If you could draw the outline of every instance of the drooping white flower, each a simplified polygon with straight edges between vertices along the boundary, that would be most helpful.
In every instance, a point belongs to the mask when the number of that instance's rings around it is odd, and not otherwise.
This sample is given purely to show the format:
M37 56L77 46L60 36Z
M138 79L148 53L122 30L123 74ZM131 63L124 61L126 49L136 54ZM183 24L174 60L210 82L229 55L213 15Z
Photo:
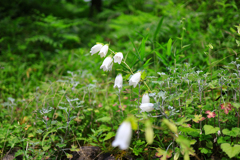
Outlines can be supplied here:
M108 51L108 47L109 49L108 45L104 45L101 49L99 53L99 54L101 58L106 56Z
M113 66L113 63L111 63L108 68L108 71L111 71Z
M152 103L142 103L140 106L141 111L143 112L147 111L145 112L149 112L153 110L154 108L153 109L154 104Z
M135 88L139 82L141 78L141 72L138 72L136 73L130 78L129 83L130 87L132 84L134 87Z
M113 147L120 146L118 147L122 150L126 150L129 147L132 135L132 130L131 123L126 121L122 123L118 129L117 132L115 139L112 144Z
M117 75L117 77L115 79L115 81L114 88L118 87L118 89L121 89L122 87L123 82L123 78L121 74Z
M102 44L97 44L92 47L90 52L91 54L92 55L100 51L103 46Z
M150 103L150 99L148 93L145 93L142 97L142 103Z
M119 52L115 54L114 59L114 63L122 64L121 63L121 62L123 58L123 54L120 52Z
M112 69L112 61L113 61L112 57L109 57L105 58L105 59L102 64L100 68L101 69L103 69L103 71L108 71Z

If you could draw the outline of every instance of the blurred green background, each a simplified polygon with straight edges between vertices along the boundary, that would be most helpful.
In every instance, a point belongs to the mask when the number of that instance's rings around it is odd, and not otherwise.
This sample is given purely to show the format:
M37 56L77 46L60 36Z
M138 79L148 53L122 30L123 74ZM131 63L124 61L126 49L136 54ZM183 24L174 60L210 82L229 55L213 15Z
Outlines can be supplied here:
M126 0L37 0L13 0L10 2L6 0L0 0L0 7L0 91L1 93L0 98L3 103L8 97L21 98L25 98L32 92L43 82L51 82L56 80L60 77L67 74L67 71L85 70L99 77L104 76L102 71L99 68L103 60L99 56L91 57L89 53L91 47L97 42L108 43L112 49L123 52L124 55L128 55L127 62L135 69L143 69L148 67L150 74L162 71L166 71L166 68L181 63L189 63L198 68L207 71L209 66L218 68L225 64L229 63L238 57L239 50L239 46L236 42L239 38L236 27L240 22L239 7L240 9L240 1L236 0L136 0L132 1ZM209 46L213 46L210 52Z

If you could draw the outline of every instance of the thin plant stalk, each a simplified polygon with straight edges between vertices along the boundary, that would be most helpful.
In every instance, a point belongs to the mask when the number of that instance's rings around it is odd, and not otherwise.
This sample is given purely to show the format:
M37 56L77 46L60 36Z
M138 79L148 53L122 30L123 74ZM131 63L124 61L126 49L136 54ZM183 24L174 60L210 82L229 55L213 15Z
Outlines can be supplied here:
M137 89L139 89L138 100L138 115L140 112L140 83L138 83L139 88ZM140 135L139 130L139 120L138 123L138 140L139 138L139 133Z
M118 96L119 101L119 105L121 108L120 107L122 114L123 118L124 117L123 110L121 104L121 100L120 96L121 92L121 89L119 89Z
M221 95L220 100L220 101L218 109L218 123L221 135L222 135L221 127L220 122L220 113L221 103L222 91L222 87L223 85L221 83L221 92L219 93L221 93L220 97Z

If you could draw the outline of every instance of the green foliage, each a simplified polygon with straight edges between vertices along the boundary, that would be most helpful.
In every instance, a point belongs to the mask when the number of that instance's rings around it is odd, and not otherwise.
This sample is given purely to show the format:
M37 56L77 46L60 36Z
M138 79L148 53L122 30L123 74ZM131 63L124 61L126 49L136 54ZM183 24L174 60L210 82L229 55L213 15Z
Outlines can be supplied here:
M234 157L238 154L240 153L240 145L234 145L232 148L231 145L227 143L223 143L222 145L221 143L221 147L224 152L230 157L228 158L233 158Z
M204 127L203 127L205 131L205 133L206 135L216 133L219 131L219 127L214 127L210 125L204 125Z
M239 2L222 0L216 1L197 1L151 0L121 1L115 0L103 2L102 12L98 13L90 8L90 3L82 0L60 1L50 0L14 1L10 3L4 0L0 4L1 17L0 24L0 102L1 106L0 119L0 159L7 153L15 152L15 158L30 159L72 159L81 146L98 146L105 152L111 153L117 158L122 159L132 157L142 159L153 159L154 155L160 158L189 159L193 156L205 155L206 160L217 154L221 159L228 158L237 158L239 151L239 102L239 29ZM114 53L120 51L124 54L124 61L128 66L123 63L119 65L114 63L112 72L104 73L99 69L103 61L97 54L91 57L89 51L96 42L108 43ZM132 138L129 150L121 151L112 147L111 145L119 125L125 120L130 121L132 130ZM154 104L154 111L140 113L138 107L141 102L141 95L148 91L150 98L150 102ZM130 76L137 71L141 71L141 81L140 90L127 85ZM113 89L114 77L121 71L125 80L118 100L118 90ZM206 111L215 112L217 117L208 118ZM228 104L227 108L220 109L223 103ZM95 17L88 18L91 12ZM214 151L215 147L220 149Z

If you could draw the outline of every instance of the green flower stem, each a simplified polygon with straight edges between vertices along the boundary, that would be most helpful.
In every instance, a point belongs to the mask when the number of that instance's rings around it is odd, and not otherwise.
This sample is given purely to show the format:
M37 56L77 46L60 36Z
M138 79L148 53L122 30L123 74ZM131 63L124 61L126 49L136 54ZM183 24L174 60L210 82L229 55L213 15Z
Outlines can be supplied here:
M138 101L138 115L140 112L140 83L138 83L139 88ZM140 135L139 130L139 120L138 122L138 132L137 130L138 136L138 140L139 138L139 133Z
M219 93L221 93L220 97L221 95L220 100L220 101L218 109L218 120L219 128L222 136L220 121L220 117L219 119L220 116L220 112L221 104L222 90L222 86L223 86L221 83L221 92Z
M130 71L132 75L133 74L134 74L130 67L129 66L125 61L122 61Z

